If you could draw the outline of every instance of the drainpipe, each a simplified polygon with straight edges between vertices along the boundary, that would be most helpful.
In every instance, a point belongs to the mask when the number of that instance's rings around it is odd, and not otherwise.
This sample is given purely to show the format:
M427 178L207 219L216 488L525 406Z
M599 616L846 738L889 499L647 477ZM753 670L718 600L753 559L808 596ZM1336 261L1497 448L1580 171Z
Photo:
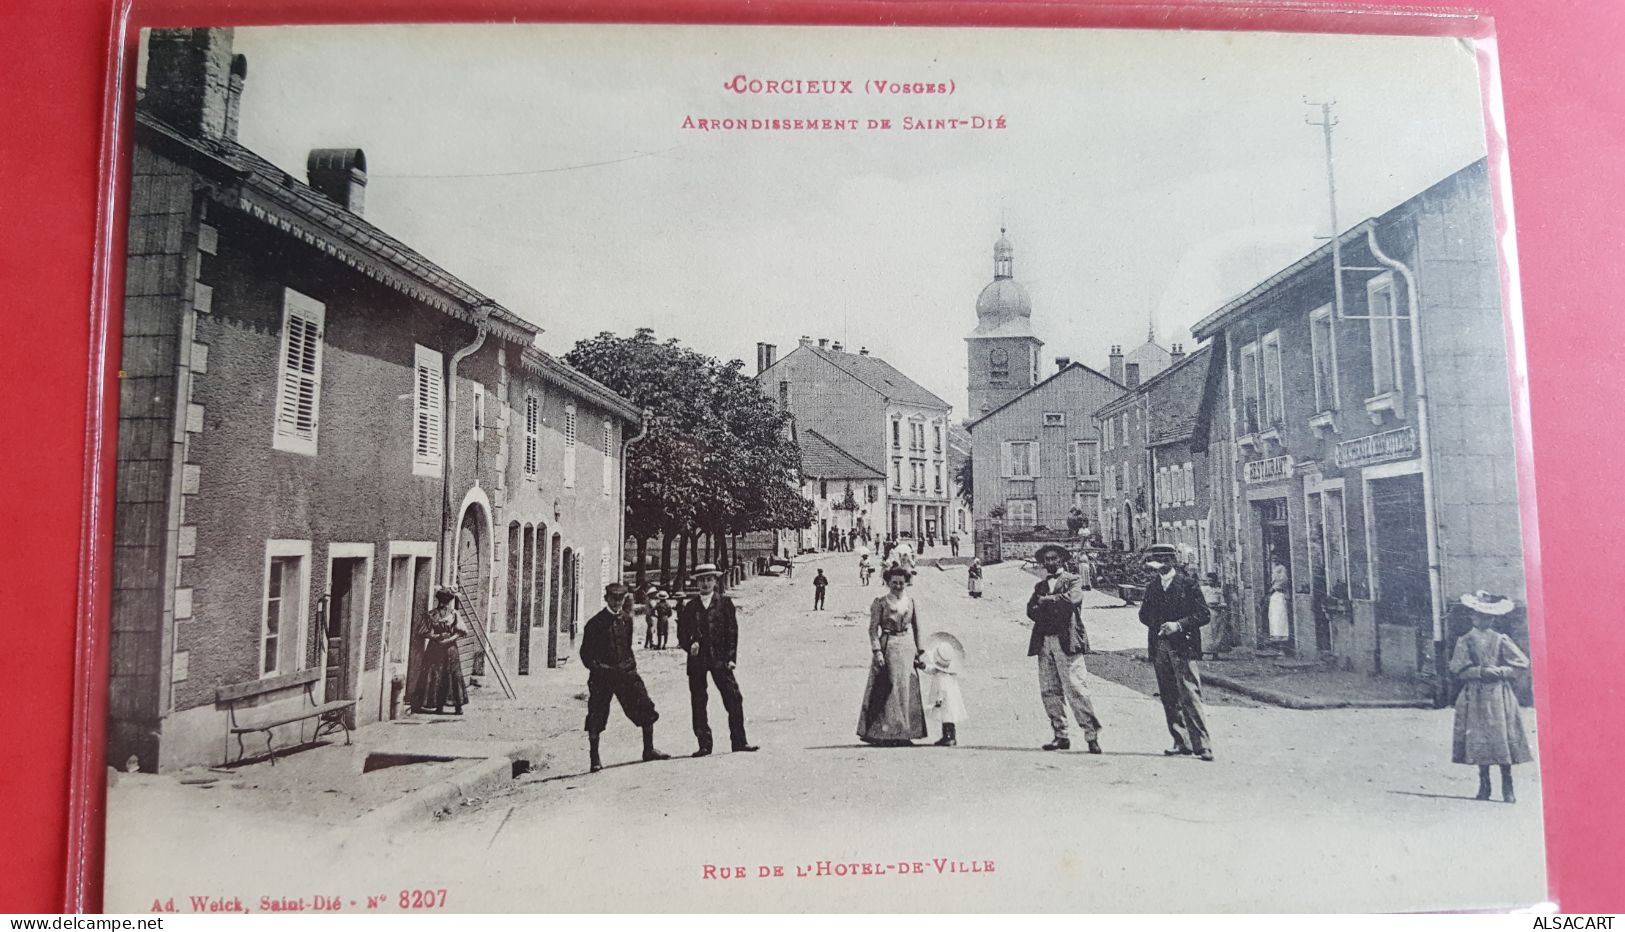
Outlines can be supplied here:
M1423 500L1432 616L1435 678L1437 693L1434 701L1442 706L1445 694L1445 677L1443 599L1443 587L1432 471L1426 380L1419 316L1418 291L1414 273L1408 266L1383 252L1377 240L1375 224L1366 227L1368 247L1379 264L1397 273L1405 281L1412 358L1417 406L1417 434L1423 491Z
M488 334L489 318L496 305L485 300L473 309L476 334L472 342L454 353L446 367L446 390L442 421L445 452L443 468L440 561L443 584L454 585L456 581L455 569L450 565L450 556L453 551L452 500L453 473L456 461L456 442L457 432L454 420L457 404L457 375L460 364L482 346Z
M617 544L617 568L624 570L624 563L626 532L626 516L628 508L627 489L628 462L632 448L647 437L652 410L645 407L641 413L638 434L622 442L619 468L620 474L620 503Z

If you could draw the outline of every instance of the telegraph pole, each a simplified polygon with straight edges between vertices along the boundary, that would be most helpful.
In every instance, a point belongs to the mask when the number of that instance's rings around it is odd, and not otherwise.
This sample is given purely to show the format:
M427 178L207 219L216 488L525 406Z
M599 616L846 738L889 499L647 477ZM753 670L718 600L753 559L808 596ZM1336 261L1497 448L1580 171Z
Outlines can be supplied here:
M1302 99L1307 106L1319 106L1322 117L1318 122L1306 116L1305 121L1310 126L1318 126L1323 129L1331 229L1330 234L1334 282L1334 300L1336 317L1341 320L1344 316L1342 284L1342 267L1340 249L1340 229L1338 221L1333 149L1333 127L1339 122L1331 112L1337 101L1314 102L1306 96Z

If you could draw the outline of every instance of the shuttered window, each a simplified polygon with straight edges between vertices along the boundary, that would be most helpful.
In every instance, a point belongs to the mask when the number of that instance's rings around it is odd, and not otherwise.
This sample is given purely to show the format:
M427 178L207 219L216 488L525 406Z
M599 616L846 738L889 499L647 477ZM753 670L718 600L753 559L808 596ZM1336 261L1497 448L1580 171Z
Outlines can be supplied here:
M414 367L415 374L414 401L413 464L414 474L438 475L442 469L443 451L443 384L442 355L438 352L419 345L414 347L415 354Z
M615 430L613 421L606 419L602 426L602 494L607 497L611 495L614 483L615 460L614 451L614 444Z
M1031 442L1013 441L1002 444L1002 462L1001 475L1006 478L1028 479L1037 477L1039 473L1038 466L1037 444Z
M524 474L528 477L534 478L538 471L539 419L539 399L533 395L525 398Z
M278 388L273 448L312 456L317 453L323 331L325 320L325 305L292 289L285 289L282 337L280 349Z
M565 409L564 426L564 446L563 483L566 488L573 488L575 484L576 468L577 428L577 413L574 405L567 405Z

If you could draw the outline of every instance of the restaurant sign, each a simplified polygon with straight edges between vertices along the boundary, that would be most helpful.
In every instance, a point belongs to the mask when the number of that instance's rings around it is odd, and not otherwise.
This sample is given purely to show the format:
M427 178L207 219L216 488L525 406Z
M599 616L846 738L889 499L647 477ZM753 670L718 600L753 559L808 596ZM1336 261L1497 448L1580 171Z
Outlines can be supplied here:
M1334 452L1335 464L1340 467L1353 467L1406 458L1416 455L1418 448L1415 427L1407 426L1336 444Z
M1292 460L1290 456L1283 455L1266 459L1251 461L1244 464L1244 476L1246 484L1255 484L1272 482L1290 478L1292 474Z

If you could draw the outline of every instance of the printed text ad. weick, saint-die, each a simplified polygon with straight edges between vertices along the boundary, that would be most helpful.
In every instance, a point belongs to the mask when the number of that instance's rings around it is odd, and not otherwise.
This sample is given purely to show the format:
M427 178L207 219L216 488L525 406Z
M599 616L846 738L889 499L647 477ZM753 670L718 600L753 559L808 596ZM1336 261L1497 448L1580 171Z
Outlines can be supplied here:
M779 112L752 116L684 115L681 129L702 132L811 132L1005 130L1006 116L960 112L951 114L826 115L808 112ZM810 104L819 98L865 96L912 100L952 97L958 90L954 79L925 81L889 79L765 78L739 73L722 83L725 96L788 97Z

